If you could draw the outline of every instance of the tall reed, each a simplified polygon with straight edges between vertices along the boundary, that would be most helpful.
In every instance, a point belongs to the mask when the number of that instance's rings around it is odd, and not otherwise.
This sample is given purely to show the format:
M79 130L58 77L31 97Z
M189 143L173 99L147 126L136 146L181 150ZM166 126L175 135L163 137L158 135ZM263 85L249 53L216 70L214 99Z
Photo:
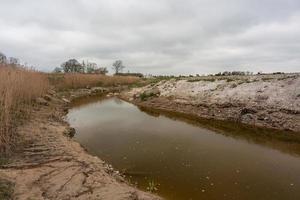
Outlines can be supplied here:
M72 73L70 74L51 74L49 75L51 82L56 88L61 90L68 89L75 89L89 87L102 86L106 87L107 86L128 85L131 84L136 83L141 79L137 77L125 76L109 76L97 74L86 74Z
M50 85L60 90L76 89L81 88L99 86L105 86L128 85L138 82L141 79L136 77L114 76L108 76L96 74L47 74L39 72L10 65L2 65L0 67L0 153L7 152L16 142L18 137L16 129L19 122L31 113L33 101L37 98L44 95L50 89Z
M5 152L9 150L9 147L15 143L17 137L16 134L16 128L19 121L30 113L32 101L38 97L46 93L49 88L49 83L47 75L35 71L8 65L3 65L3 63L0 67L0 152Z

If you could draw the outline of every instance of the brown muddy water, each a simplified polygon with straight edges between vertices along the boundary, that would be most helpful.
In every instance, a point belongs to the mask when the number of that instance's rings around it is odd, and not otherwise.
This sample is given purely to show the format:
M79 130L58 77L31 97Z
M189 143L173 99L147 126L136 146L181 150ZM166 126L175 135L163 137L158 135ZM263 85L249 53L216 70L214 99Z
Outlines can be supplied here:
M129 181L144 190L157 188L156 193L168 199L182 200L189 199L197 200L201 199L212 200L220 199L267 200L300 200L300 142L285 136L290 133L278 133L257 129L250 129L234 124L227 124L210 121L201 121L167 113L150 110L146 111L117 98L108 99L85 99L75 102L68 115L68 119L72 127L76 129L75 139L88 149L92 153L109 163L116 169L124 173ZM275 138L271 136L277 134Z

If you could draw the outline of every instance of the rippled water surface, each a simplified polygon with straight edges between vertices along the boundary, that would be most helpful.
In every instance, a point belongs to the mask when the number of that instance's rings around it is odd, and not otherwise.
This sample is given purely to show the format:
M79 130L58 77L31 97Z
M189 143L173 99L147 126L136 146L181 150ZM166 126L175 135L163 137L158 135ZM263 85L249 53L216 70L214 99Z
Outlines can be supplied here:
M266 132L261 130L254 130L243 128L233 124L220 124L216 122L200 122L192 119L154 111L144 111L133 105L116 98L105 99L91 100L85 99L74 103L74 107L69 111L68 118L70 123L76 130L75 138L92 153L109 163L115 168L126 174L131 183L137 183L140 188L144 189L157 187L158 194L169 199L197 199L239 199L248 200L283 199L300 200L300 150L299 143L281 137L271 138L275 133Z

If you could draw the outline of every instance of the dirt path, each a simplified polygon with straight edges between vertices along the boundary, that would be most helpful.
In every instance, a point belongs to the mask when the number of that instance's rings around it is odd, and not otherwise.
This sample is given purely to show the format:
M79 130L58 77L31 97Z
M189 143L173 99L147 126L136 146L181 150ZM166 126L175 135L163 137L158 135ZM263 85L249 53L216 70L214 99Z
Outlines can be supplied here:
M142 199L162 199L154 195L143 192L127 184L122 176L116 171L97 157L90 155L76 142L66 135L72 134L73 130L69 126L63 119L65 115L66 103L58 98L48 96L48 102L40 101L40 105L35 107L31 115L31 119L19 128L19 132L23 139L15 154L10 159L8 163L0 166L0 177L9 181L14 184L14 188L13 199L28 200L57 199L61 200L66 199L127 199L131 200Z

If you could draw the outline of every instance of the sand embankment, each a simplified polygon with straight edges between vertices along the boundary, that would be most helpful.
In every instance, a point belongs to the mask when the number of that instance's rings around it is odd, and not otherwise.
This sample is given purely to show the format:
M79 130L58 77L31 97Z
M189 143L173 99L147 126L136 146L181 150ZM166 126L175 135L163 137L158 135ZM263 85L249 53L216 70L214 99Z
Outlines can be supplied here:
M138 105L166 110L175 111L191 114L204 118L223 120L235 121L256 126L270 128L300 132L300 74L280 74L278 75L233 76L209 77L194 77L192 78L164 80L158 83L139 88L135 88L128 92L123 94L123 97Z

